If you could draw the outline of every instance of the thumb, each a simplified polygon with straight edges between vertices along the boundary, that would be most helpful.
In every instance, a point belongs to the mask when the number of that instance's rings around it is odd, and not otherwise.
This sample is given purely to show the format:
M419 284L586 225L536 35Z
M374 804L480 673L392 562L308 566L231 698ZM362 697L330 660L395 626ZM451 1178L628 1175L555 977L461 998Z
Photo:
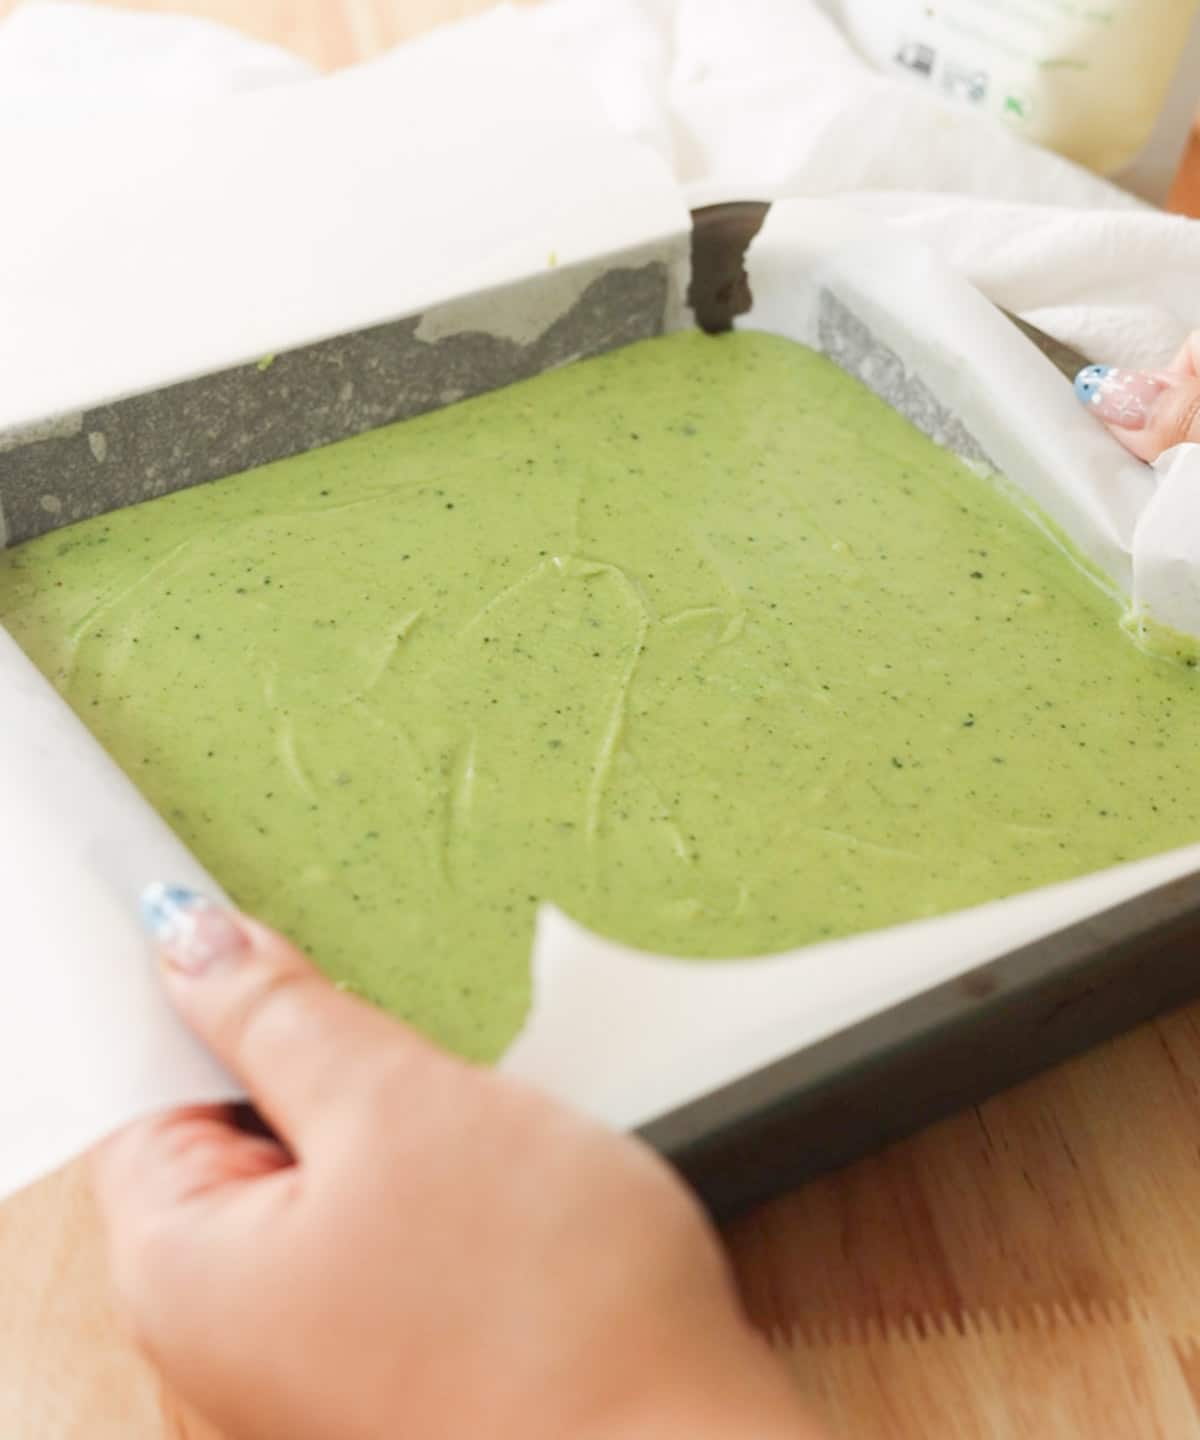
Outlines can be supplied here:
M1151 463L1173 446L1187 442L1200 442L1200 378L1170 371L1133 371L1104 366L1088 366L1075 379L1076 394L1089 411L1109 427L1118 440L1138 458Z
M414 1032L330 984L296 948L267 927L182 887L152 885L143 898L143 919L159 945L166 988L185 1019L217 1056L244 1083L265 1119L300 1159L322 1127L336 1127L345 1105L357 1103L358 1079L377 1072L382 1061L393 1075L397 1063L413 1068L415 1082L422 1071L455 1063Z
M399 1065L416 1093L454 1063L412 1032L331 985L291 944L261 924L181 887L152 886L143 897L143 919L159 946L164 982L179 1011L223 1063L241 1079L282 1144L246 1133L232 1107L196 1106L138 1120L100 1145L93 1156L93 1183L106 1229L116 1287L136 1328L161 1361L173 1358L177 1375L187 1376L193 1363L207 1364L236 1331L222 1328L229 1306L231 1265L243 1283L247 1243L254 1240L256 1224L273 1223L293 1194L294 1166L328 1134L344 1134L347 1114L362 1111L364 1086L375 1073L394 1081Z

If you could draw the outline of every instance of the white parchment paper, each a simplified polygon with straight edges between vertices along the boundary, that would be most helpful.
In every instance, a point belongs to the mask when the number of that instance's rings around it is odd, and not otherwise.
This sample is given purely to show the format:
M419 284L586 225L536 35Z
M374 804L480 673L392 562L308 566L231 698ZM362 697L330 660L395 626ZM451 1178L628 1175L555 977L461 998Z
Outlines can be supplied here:
M476 45L458 46L453 31L437 32L363 66L334 75L164 111L150 124L144 114L98 111L92 123L39 124L36 144L23 144L20 129L1 126L0 193L0 433L392 319L420 313L444 301L554 268L564 268L687 229L686 207L663 158L613 130L591 93L564 72L551 41L531 34L512 47L513 15L503 10L475 21Z
M164 1004L155 963L138 922L137 900L150 875L168 874L218 897L221 892L10 638L0 629L0 1135L0 1193L6 1193L65 1160L117 1123L161 1106L232 1097L237 1089Z

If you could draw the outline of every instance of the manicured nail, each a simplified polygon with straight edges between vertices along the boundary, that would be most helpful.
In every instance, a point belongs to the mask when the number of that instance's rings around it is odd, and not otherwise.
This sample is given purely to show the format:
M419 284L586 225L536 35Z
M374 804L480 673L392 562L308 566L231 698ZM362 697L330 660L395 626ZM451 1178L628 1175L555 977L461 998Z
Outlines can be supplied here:
M145 889L141 899L141 915L144 926L159 946L166 964L188 975L200 975L222 962L235 958L248 947L248 937L232 913L209 898L187 888L156 883Z
M1077 397L1098 419L1107 424L1130 430L1140 430L1145 428L1159 398L1171 383L1162 376L1147 372L1125 370L1093 364L1082 370L1076 378L1075 389Z

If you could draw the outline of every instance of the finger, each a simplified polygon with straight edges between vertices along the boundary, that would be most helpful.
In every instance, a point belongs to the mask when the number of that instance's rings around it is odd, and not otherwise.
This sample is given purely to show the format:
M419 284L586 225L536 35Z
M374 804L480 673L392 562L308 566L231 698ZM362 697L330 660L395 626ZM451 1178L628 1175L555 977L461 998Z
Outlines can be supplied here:
M1190 335L1180 351L1173 360L1169 370L1174 372L1194 377L1200 377L1200 331L1195 331Z
M1126 449L1149 463L1174 446L1186 442L1200 442L1200 379L1165 371L1130 371L1093 365L1082 371L1076 381L1076 394L1094 416L1107 426Z
M239 1126L235 1107L197 1106L138 1121L99 1145L91 1155L93 1189L105 1234L109 1273L118 1316L132 1337L179 1388L201 1401L214 1390L205 1382L214 1367L228 1372L228 1345L237 1343L239 1330L231 1321L231 1296L244 1314L247 1298L244 1288L263 1252L265 1236L276 1234L294 1212L302 1174L280 1142L245 1133Z
M227 1185L261 1178L290 1167L293 1162L285 1147L276 1140L249 1134L240 1128L231 1106L194 1106L137 1121L98 1145L91 1154L92 1184L103 1215L110 1226L136 1224L144 1214L161 1211Z
M239 1131L230 1107L205 1106L179 1110L134 1123L98 1146L91 1154L91 1181L106 1236L112 1277L122 1310L137 1332L148 1338L146 1323L154 1293L174 1285L164 1271L164 1250L151 1244L151 1237L186 1234L199 1237L207 1231L194 1210L232 1196L258 1195L263 1186L278 1186L280 1177L294 1173L292 1159L279 1143ZM273 1211L289 1198L286 1191L261 1196ZM188 1305L200 1304L196 1284L187 1286Z
M323 1123L336 1123L346 1103L351 1103L360 1079L385 1066L393 1074L397 1066L411 1068L414 1086L432 1070L455 1063L413 1032L330 984L295 948L270 929L183 888L154 885L142 899L145 923L160 945L167 989L184 1017L224 1064L243 1082L274 1130L299 1157Z

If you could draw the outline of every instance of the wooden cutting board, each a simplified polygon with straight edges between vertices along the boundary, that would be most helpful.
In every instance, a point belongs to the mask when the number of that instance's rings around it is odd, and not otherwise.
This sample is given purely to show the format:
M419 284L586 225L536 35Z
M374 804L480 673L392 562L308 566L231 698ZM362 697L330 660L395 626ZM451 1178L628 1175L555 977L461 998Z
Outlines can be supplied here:
M1200 1005L1143 1029L875 1157L774 1203L732 1229L729 1239L748 1305L794 1370L802 1391L836 1436L889 1440L1017 1440L1075 1436L1096 1440L1200 1440ZM81 1166L74 1165L0 1209L0 1440L219 1440L175 1400L131 1350L110 1312L96 1223ZM224 20L331 67L375 52L436 22L486 8L486 0L132 0L125 8L197 13ZM1176 190L1179 208L1200 215L1199 145Z
M1097 1440L1200 1440L1200 1006L1153 1024L875 1157L767 1206L731 1229L730 1243L750 1311L775 1340L812 1409L846 1440L1027 1440L1031 1437L1082 1437ZM6 1440L220 1440L186 1412L128 1347L110 1312L96 1225L81 1166L73 1166L0 1209L0 1435Z

